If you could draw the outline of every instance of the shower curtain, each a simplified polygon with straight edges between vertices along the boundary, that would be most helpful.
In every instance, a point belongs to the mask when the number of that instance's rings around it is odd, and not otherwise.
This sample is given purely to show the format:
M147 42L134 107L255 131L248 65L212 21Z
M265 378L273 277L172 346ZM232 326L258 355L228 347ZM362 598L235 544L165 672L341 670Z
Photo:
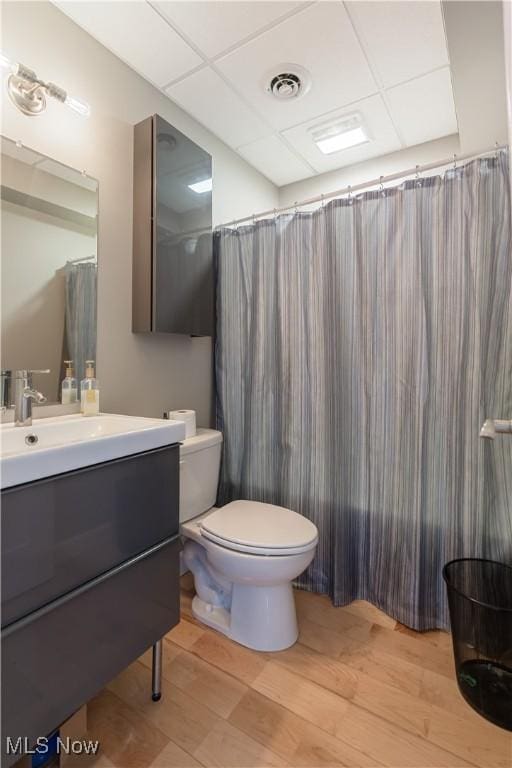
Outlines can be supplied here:
M85 374L85 359L96 359L96 318L97 296L97 266L93 263L80 263L76 264L68 263L65 270L66 286L65 331L68 355L74 362L75 374L79 385Z
M320 537L316 558L298 584L306 589L329 594L337 606L358 598L368 600L401 622L418 630L448 627L447 602L441 573L444 562L459 556L481 556L512 563L512 438L503 437L489 442L478 437L485 417L512 418L512 273L510 193L507 151L430 178L411 180L400 186L335 201L313 213L295 213L216 233L218 320L216 350L217 424L225 435L218 504L242 497L282 505L305 515L317 525Z

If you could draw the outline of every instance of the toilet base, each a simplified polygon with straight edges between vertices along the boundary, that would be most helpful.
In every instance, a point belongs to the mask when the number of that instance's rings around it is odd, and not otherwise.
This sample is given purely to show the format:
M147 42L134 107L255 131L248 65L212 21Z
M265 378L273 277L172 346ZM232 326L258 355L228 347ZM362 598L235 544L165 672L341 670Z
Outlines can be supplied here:
M206 602L197 595L195 595L192 601L192 613L200 622L230 637L230 613L220 606L216 606Z
M233 584L231 607L229 612L224 607L208 604L196 595L192 602L192 612L199 621L224 634L233 640L251 649L270 652L283 650L293 645L298 637L298 629L293 591L291 582L270 586L257 586L245 584Z

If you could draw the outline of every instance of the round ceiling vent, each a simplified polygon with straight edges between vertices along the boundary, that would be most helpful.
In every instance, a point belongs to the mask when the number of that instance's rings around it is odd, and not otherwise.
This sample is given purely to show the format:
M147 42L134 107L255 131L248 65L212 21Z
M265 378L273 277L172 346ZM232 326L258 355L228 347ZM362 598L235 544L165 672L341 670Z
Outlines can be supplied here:
M279 99L289 99L297 97L299 94L302 86L300 78L296 75L292 73L281 73L272 78L270 85L270 89L273 96Z
M175 137L171 134L165 133L158 133L157 136L157 141L162 144L167 145L167 150L171 151L175 149L177 145L177 141Z
M297 98L303 96L309 89L311 85L311 79L309 73L303 68L298 65L290 64L282 64L267 75L265 86L265 90L275 98L281 101L285 101Z

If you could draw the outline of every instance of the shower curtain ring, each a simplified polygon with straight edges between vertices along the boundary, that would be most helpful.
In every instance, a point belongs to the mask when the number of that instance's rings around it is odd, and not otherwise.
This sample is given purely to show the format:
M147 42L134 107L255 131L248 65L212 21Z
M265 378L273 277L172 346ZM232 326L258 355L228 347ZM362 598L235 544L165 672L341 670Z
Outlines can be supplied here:
M298 212L298 201L295 201L294 204L294 213L297 214Z
M453 157L453 161L454 159L453 165L453 169L456 170L457 168L457 156L454 152Z
M385 197L385 191L383 182L384 178L384 176L380 176L380 182L379 189L382 197Z

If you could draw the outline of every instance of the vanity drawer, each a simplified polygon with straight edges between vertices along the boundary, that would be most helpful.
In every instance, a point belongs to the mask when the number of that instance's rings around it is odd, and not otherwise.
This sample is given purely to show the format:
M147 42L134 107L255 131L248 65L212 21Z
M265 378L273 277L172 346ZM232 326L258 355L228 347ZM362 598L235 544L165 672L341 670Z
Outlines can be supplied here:
M2 627L11 623L177 533L179 529L179 446L173 445L8 489L2 491Z
M180 536L176 537L133 559L26 618L14 623L2 632L2 743L5 750L6 737L27 737L30 744L38 737L46 735L100 691L107 683L179 622L179 554L181 547ZM151 699L151 672L147 669L147 697ZM8 765L18 758L3 754L2 765Z

